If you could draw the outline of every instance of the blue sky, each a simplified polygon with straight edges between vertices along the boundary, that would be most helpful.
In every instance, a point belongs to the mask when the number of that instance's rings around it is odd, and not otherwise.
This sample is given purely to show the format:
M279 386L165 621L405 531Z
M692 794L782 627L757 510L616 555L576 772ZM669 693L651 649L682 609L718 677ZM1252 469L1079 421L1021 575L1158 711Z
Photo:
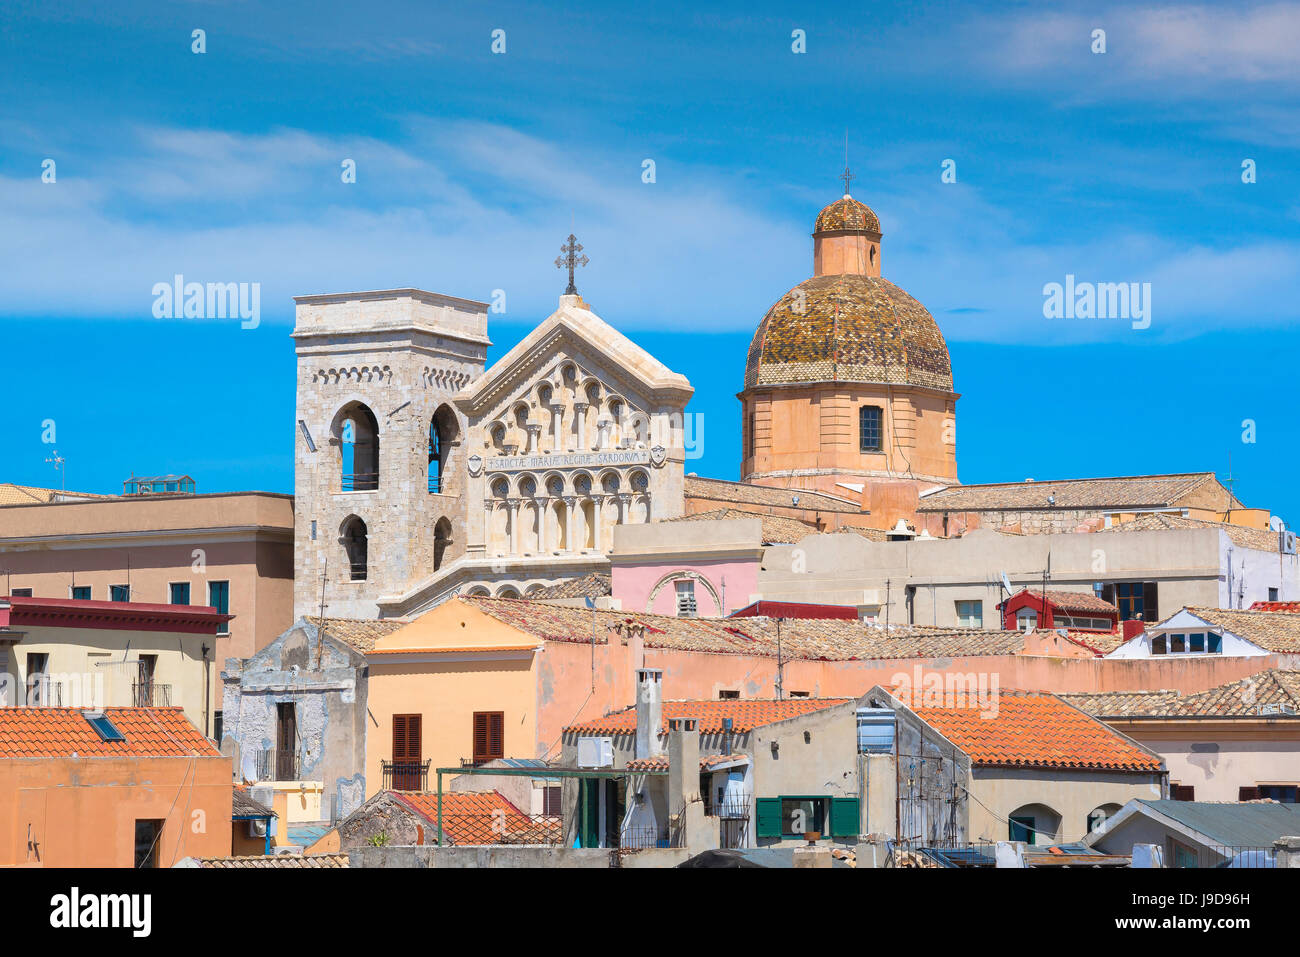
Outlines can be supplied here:
M572 222L591 259L578 286L598 313L693 381L706 432L699 473L734 478L740 450L737 393L749 337L768 306L811 272L811 220L837 194L847 129L854 190L883 220L883 272L931 309L950 343L958 391L958 460L964 482L1229 468L1244 501L1297 521L1293 358L1300 343L1300 66L1300 4L747 4L743 14L696 4L179 3L91 5L7 0L0 14L0 347L8 370L0 480L58 485L46 458L54 446L67 460L69 487L109 492L134 473L191 472L202 490L292 489L293 396L292 295L410 285L484 301L504 289L508 311L491 317L495 359L552 310L565 279L551 265ZM153 285L178 273L197 281L261 283L262 323L152 318ZM1082 281L1151 283L1152 322L1043 318L1043 286L1070 274ZM342 160L356 160L357 182L341 183ZM206 30L206 53L191 53L192 30ZM506 53L491 53L492 30L505 30ZM940 182L945 159L956 162L957 183ZM1242 183L1243 160L1255 160L1257 183ZM1090 51L1096 28L1106 30L1106 53ZM41 182L43 160L56 161L56 182ZM794 29L805 31L807 53L791 51ZM654 159L656 182L642 183L643 160ZM41 442L46 419L55 421L55 445ZM1255 443L1242 442L1245 419L1255 421Z

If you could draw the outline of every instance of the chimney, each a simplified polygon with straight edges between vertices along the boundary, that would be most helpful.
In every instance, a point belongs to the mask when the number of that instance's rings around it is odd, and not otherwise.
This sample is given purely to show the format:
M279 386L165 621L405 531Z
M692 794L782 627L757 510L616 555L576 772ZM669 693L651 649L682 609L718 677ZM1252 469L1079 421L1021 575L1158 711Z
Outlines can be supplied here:
M638 668L636 672L636 726L635 757L639 759L652 757L664 753L659 741L659 733L662 726L662 681L663 673L662 669Z
M669 723L669 814L677 814L687 805L702 800L699 792L700 778L699 766L700 750L698 718L672 718Z
M1143 633L1145 629L1145 622L1140 619L1132 619L1122 622L1122 630L1123 640L1126 642Z

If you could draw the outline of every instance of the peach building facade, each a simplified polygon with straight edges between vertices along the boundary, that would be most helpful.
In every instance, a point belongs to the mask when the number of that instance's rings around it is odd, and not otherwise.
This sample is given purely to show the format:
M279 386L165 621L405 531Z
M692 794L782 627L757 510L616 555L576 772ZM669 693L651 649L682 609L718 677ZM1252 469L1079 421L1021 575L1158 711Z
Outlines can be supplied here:
M3 591L43 598L107 601L124 596L134 603L204 606L224 601L233 620L217 638L211 657L219 665L228 657L249 657L292 625L293 557L293 497L258 491L214 494L111 497L92 501L0 506L0 563L8 570ZM221 685L214 683L213 714L221 712Z

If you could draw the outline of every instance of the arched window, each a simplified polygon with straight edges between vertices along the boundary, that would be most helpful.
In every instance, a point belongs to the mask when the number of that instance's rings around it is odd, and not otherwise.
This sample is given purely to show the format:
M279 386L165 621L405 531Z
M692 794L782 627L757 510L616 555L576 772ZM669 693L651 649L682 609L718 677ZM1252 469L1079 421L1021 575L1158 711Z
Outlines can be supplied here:
M345 520L341 529L340 540L344 548L346 564L349 570L349 579L353 581L366 581L368 571L368 537L366 524L358 517L352 516Z
M860 452L880 452L883 447L883 410L877 406L864 405L860 409Z
M444 517L436 523L434 537L434 571L438 570L442 565L446 549L451 542L451 525L448 519Z
M1091 833L1120 811L1122 807L1118 804L1112 803L1099 806L1089 813L1086 820L1087 833Z
M376 490L379 486L379 432L377 419L368 407L360 403L353 403L341 411L337 428L341 454L341 492Z
M1033 845L1051 845L1057 841L1061 826L1061 817L1054 809L1042 804L1027 804L1008 814L1008 833L1010 841L1018 841Z
M456 439L459 431L456 416L447 405L442 405L436 411L430 422L428 446L428 493L441 493L446 491L446 480L448 461L452 442Z

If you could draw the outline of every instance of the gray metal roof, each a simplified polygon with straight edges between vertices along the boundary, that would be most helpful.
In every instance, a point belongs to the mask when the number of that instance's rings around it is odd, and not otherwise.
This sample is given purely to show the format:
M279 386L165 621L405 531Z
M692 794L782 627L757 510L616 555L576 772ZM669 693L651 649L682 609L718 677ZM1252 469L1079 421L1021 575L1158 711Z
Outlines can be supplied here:
M1191 802L1168 800L1138 800L1139 804L1146 806L1219 844L1234 846L1271 846L1278 837L1289 835L1300 835L1300 806L1267 801L1239 803Z

